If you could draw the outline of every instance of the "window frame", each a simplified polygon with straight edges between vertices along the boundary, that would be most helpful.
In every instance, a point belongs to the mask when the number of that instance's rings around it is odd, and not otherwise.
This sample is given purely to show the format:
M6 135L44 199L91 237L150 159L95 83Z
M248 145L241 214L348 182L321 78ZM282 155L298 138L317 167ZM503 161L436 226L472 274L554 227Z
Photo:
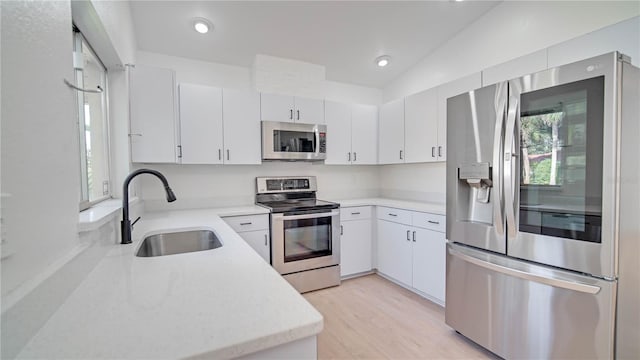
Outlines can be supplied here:
M111 163L111 132L109 110L109 99L108 70L100 58L86 38L75 25L73 28L73 49L74 65L73 67L76 86L80 88L84 88L83 68L77 68L75 62L78 61L76 53L82 54L83 50L89 51L99 64L103 71L102 78L103 92L101 96L103 122L102 120L104 148L104 162L103 166L105 170L107 182L105 191L103 186L103 196L90 200L88 171L87 154L84 94L82 91L77 91L76 98L76 122L78 133L79 145L78 149L80 177L80 192L79 211L85 210L101 202L112 198L111 186L112 182Z

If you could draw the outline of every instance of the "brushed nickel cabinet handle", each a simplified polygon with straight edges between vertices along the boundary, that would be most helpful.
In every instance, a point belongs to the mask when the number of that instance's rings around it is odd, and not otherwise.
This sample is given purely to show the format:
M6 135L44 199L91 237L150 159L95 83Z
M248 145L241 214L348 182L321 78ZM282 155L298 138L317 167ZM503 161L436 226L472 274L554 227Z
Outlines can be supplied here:
M438 157L442 157L442 146L438 146Z
M436 147L434 147L436 146L432 147L432 149L431 153L433 158L434 158L436 157L435 152Z
M340 235L343 235L343 225L340 225Z
M300 120L300 112L301 111L297 110L297 120Z
M410 241L410 230L407 230L407 241Z
M227 160L230 160L230 151L228 148L226 151L226 156L227 154L226 158L227 156Z
M264 245L267 246L268 246L268 235L266 234L265 233L264 238L265 240Z
M350 214L355 215L359 215L362 213L358 212L353 212Z
M357 154L358 153L354 152L354 161L357 161Z
M404 159L403 158L403 150L401 150L399 151L400 155L400 160Z
M290 109L290 120L293 120L293 109Z
M251 225L253 223L251 222L247 222L243 223L240 223L241 226Z
M435 224L439 224L439 222L435 221L428 220L428 223Z
M388 215L393 217L397 217L397 214L389 213Z
M348 155L348 160L350 163L351 159L351 152L349 152Z
M416 242L416 231L413 231L413 242Z
M222 156L221 149L218 149L219 160L222 160Z

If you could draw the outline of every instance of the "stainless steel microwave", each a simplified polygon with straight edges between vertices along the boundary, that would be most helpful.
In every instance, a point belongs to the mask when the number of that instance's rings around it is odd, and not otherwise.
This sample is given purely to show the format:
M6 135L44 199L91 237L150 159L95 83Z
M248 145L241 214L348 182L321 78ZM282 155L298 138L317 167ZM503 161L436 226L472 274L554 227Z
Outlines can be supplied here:
M308 161L321 161L326 159L326 125L280 122L266 121L262 121L262 160Z

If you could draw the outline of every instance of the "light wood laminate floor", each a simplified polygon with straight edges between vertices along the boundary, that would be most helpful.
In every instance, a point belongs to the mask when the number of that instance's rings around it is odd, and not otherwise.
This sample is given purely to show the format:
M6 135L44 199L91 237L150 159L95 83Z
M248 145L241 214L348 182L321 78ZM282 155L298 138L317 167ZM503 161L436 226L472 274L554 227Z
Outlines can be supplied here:
M444 309L437 305L377 275L373 274L345 281L339 286L304 294L305 298L319 310L324 317L324 330L318 335L318 359L391 358L412 359L494 359L494 355L458 334L444 323Z

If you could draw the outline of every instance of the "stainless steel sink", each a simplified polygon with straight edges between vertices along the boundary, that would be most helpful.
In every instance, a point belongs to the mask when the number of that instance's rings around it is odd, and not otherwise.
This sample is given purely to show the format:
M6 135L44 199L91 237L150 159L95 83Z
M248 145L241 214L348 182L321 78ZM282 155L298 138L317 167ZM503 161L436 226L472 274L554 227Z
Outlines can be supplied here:
M148 236L144 239L142 244L135 255L141 257L152 257L192 252L209 250L221 247L222 245L215 233L209 230L195 230L188 231L164 233Z

